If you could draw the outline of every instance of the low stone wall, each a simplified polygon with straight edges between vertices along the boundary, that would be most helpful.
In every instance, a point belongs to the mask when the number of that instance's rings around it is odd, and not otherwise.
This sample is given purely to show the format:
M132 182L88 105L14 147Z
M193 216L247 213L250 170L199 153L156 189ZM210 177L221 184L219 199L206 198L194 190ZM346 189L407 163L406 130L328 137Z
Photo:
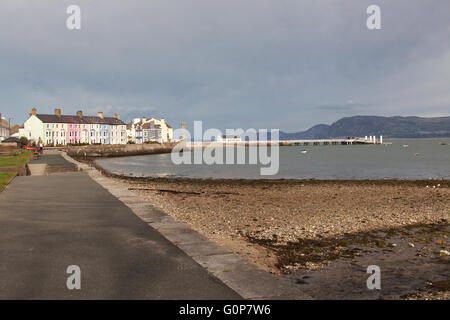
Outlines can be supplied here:
M14 172L18 174L20 176L26 176L27 174L27 168L24 164L24 166L20 166L6 167L0 167L0 172Z
M16 143L0 143L0 155L3 156L13 156L21 152L20 148L18 148Z
M0 145L0 149L7 148L17 148L17 143L13 142L1 142Z
M71 157L79 159L85 159L101 157L118 157L140 155L157 154L166 153L170 153L175 145L175 143L168 143L164 144L138 144L116 145L98 145L76 146L68 146L63 150Z

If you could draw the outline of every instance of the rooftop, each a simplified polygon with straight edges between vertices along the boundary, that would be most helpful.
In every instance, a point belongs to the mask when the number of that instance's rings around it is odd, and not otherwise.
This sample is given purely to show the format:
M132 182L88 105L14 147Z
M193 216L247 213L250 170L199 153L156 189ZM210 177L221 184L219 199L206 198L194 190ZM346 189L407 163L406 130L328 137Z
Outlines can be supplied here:
M62 123L85 124L98 124L121 125L126 125L122 120L112 117L103 117L103 118L96 116L87 116L67 115L63 115L57 116L59 115L45 114L36 114L35 116L45 123Z

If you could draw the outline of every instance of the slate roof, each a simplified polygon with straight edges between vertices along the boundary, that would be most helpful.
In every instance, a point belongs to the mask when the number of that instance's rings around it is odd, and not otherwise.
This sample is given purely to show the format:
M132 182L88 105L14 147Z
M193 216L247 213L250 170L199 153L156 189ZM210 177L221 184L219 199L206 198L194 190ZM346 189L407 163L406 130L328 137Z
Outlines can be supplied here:
M158 124L155 125L155 121L153 121L158 119L151 117L153 118L146 118L147 122L146 121L143 125L142 122L142 121L137 123L133 123L132 119L127 125L127 129L130 130L132 127L134 125L136 129L140 129L138 130L145 129L160 129L162 125ZM173 128L167 123L166 121L166 126L169 128Z
M145 129L159 129L162 127L159 125L155 125L153 121L152 122L148 122L144 124L142 128Z
M98 124L121 125L126 125L122 120L111 117L106 117L102 118L95 116L84 116L80 117L75 115L74 116L68 115L63 115L59 116L50 114L35 114L42 122L47 123L61 123L84 124Z
M15 137L10 137L8 138L4 140L3 139L3 143L17 143L22 144L21 140Z

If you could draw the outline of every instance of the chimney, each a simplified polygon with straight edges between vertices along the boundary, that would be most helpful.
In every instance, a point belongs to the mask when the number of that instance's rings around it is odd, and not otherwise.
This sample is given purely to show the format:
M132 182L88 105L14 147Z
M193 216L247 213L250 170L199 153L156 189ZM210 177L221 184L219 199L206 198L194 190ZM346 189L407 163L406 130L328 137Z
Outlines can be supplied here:
M61 117L61 109L56 108L55 110L54 108L54 114L59 117Z
M120 114L115 114L114 117L115 119L120 120Z
M103 112L97 112L97 117L98 117L102 119L104 118Z
M81 110L79 111L77 111L76 115L80 118L84 117L83 116L83 114Z
M37 113L37 109L36 108L32 108L31 114L29 115L36 115Z

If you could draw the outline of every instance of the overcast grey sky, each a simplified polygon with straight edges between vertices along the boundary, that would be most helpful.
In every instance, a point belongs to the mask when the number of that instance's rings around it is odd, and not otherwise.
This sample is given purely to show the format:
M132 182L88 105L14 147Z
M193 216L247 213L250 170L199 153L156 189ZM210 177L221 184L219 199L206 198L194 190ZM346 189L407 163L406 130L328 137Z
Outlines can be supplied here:
M400 115L441 116L450 114L450 0L306 0L88 0L1 0L0 5L0 73L1 111L5 117L14 117L13 123L23 122L34 105L40 113L52 113L55 107L61 107L66 115L82 109L87 115L102 111L108 114L120 113L125 121L135 116L150 116L165 117L175 128L182 121L204 120L204 126L220 128L279 128L284 131L300 131L318 123L330 123L344 116L359 115ZM369 31L366 26L366 9L371 3L381 6L382 30ZM81 7L81 30L67 30L66 25L66 9L71 3Z

